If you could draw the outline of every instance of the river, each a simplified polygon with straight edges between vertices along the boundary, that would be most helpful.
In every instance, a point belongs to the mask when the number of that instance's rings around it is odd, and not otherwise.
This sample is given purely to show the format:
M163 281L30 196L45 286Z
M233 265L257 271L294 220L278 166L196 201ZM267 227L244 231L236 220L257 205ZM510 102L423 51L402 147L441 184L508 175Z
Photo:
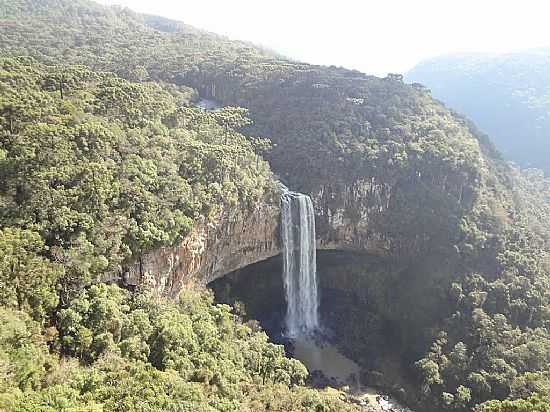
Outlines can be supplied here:
M216 111L222 108L222 105L218 102L214 100L210 99L205 99L203 98L196 102L195 105L196 107L201 109L205 111Z
M358 364L341 354L335 346L327 342L319 342L313 339L301 337L292 341L292 355L303 363L313 375L318 376L320 371L328 386L342 387L349 386L349 391L364 407L366 411L379 412L412 412L412 410L399 404L396 400L372 387L362 387L359 379L361 370Z

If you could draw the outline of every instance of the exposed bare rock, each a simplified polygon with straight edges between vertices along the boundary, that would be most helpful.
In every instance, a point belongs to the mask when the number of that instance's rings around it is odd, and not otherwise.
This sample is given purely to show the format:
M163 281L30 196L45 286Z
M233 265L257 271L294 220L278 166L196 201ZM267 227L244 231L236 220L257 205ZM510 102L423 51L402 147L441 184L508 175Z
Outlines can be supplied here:
M186 284L204 285L225 274L253 263L267 259L280 253L278 229L279 223L279 205L266 202L259 202L249 210L239 208L221 211L213 217L196 222L192 230L178 246L160 249L143 255L139 261L129 268L125 278L129 285L139 285L153 290L157 294L175 298Z
M228 273L277 255L281 252L279 229L280 209L278 194L267 197L249 208L239 207L223 210L212 217L195 222L193 229L178 246L160 249L146 254L126 272L124 279L128 285L139 285L153 290L157 294L175 298L186 284L204 285ZM383 217L389 208L392 190L391 186L376 184L371 180L357 182L353 185L325 186L312 195L316 214L317 248L327 250L348 250L381 257L415 253L415 243L405 239L398 243L388 235Z
M317 227L318 248L328 250L347 250L358 251L383 256L389 254L391 245L389 240L375 227L375 223L380 216L389 206L391 188L383 185L378 185L371 181L363 180L351 185L332 185L322 186L318 192L312 195L317 215L316 221Z

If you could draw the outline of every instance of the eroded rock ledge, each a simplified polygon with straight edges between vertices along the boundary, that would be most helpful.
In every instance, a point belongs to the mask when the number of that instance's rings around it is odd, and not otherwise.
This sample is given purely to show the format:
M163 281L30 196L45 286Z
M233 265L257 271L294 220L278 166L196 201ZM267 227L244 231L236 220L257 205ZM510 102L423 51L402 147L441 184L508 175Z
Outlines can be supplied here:
M124 280L128 285L138 285L150 289L156 294L175 298L186 285L205 285L227 273L280 254L279 234L279 205L272 202L262 201L249 210L238 208L222 211L213 217L196 222L191 232L178 246L159 249L144 255L125 273Z
M140 260L127 270L122 278L127 285L138 285L152 290L155 294L175 298L186 285L204 285L226 274L277 255L281 253L280 234L280 213L279 196L274 194L248 208L239 207L221 211L213 217L196 222L190 234L178 246L158 249L142 256ZM344 185L322 187L312 195L316 213L317 248L327 250L347 250L381 257L392 255L400 256L404 253L416 253L414 240L392 238L385 229L384 216L390 205L392 187L361 181L352 186Z

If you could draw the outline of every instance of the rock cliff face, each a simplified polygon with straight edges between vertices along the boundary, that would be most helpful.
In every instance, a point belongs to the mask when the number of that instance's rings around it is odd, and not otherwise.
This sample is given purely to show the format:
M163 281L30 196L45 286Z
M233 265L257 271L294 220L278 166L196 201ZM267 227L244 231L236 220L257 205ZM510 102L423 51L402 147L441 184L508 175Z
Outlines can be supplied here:
M225 210L208 220L204 219L196 223L191 232L179 245L169 248L162 248L144 255L124 274L123 281L129 285L138 285L153 291L155 294L175 298L186 285L205 285L227 273L280 254L279 233L279 205L275 202L264 201L256 204L252 209L245 211L240 208Z
M375 226L377 219L389 207L391 188L365 181L361 181L351 185L330 185L322 186L317 192L312 195L316 211L316 226L318 249L329 250L345 250L362 252L379 256L384 256L390 253L391 244Z
M280 207L277 195L261 201L248 210L238 208L222 211L210 219L196 222L192 231L179 245L169 248L163 248L146 254L124 274L123 281L129 285L139 285L147 288L159 295L175 298L185 285L205 285L226 274L277 255L281 253L280 236ZM316 215L317 249L349 251L381 257L402 256L406 253L414 253L414 242L395 239L387 232L384 219L391 202L392 187L362 181L352 185L324 186L312 194Z

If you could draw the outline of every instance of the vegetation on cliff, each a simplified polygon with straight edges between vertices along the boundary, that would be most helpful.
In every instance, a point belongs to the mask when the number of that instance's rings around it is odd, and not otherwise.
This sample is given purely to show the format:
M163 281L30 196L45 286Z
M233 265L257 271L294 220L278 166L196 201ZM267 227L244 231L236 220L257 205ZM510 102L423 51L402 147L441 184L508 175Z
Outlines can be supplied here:
M466 411L483 402L482 412L537 403L547 393L550 340L549 229L548 185L541 176L527 178L506 166L489 142L474 126L437 103L422 86L406 86L396 74L380 79L343 69L291 62L251 46L190 28L186 25L80 0L0 0L0 177L0 277L0 300L8 327L0 355L2 402L13 410L159 410L169 409L240 410L285 409L324 410L336 407L321 394L301 388L301 366L285 359L277 348L263 342L259 350L278 368L266 375L246 352L259 337L233 319L227 308L214 306L202 298L183 296L180 303L169 304L92 283L118 274L123 266L151 248L177 243L197 218L220 206L250 205L270 191L271 173L263 155L276 173L294 188L313 193L320 221L341 211L351 226L368 220L370 237L387 245L386 254L405 268L390 279L405 287L402 301L388 299L386 279L360 293L374 295L381 321L392 320L400 332L402 348L411 348L404 357L422 404L442 410ZM355 350L367 351L360 340L373 318L361 314L361 306L352 314ZM189 106L200 95L233 107L206 114ZM14 339L27 339L25 349L15 349ZM267 142L257 135L269 137L275 146L269 152ZM138 396L151 403L139 409ZM210 346L200 339L216 335ZM423 301L423 311L408 307Z
M283 348L267 342L267 335L242 324L229 307L214 305L208 294L189 291L172 303L97 282L117 279L123 267L147 250L176 243L188 232L196 218L220 207L247 206L270 194L273 180L268 165L257 153L268 146L266 139L248 138L235 131L248 122L245 109L229 108L211 114L189 107L190 89L151 83L134 84L109 73L94 72L82 66L45 66L30 58L1 58L0 63L0 181L0 249L0 411L164 411L355 410L335 393L313 391L302 387L308 370L297 361L285 357Z
M44 255L63 265L62 284L64 298L74 288L105 276L118 276L122 266L150 249L175 244L187 234L196 218L224 205L230 206L251 204L271 190L271 172L257 152L267 144L265 140L244 137L234 130L248 121L244 110L231 108L212 114L188 107L188 89L152 83L135 84L106 73L97 73L80 66L44 66L28 58L0 59L0 123L2 140L0 146L1 203L0 220L2 227L18 228L7 234L22 244L17 249ZM34 286L18 282L21 288Z

